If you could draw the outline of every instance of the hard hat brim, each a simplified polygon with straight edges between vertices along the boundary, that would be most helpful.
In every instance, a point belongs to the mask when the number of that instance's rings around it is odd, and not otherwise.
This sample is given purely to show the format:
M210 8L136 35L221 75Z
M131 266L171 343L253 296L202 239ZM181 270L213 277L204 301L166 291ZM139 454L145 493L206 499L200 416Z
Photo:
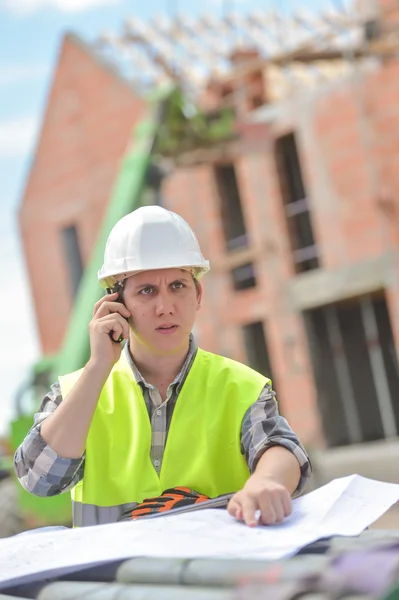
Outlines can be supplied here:
M134 275L144 272L156 270L163 270L176 268L189 271L195 279L199 279L210 270L210 266L209 261L204 261L204 264L200 266L184 265L178 264L167 266L155 266L152 268L138 269L131 271L127 271L116 273L104 273L102 268L98 273L98 280L104 289L113 288L118 283Z

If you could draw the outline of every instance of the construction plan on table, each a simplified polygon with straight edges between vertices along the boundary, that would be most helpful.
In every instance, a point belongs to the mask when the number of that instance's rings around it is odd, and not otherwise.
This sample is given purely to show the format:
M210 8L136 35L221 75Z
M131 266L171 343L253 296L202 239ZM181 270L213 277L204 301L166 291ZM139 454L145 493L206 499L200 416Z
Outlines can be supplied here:
M234 520L225 509L207 509L165 517L51 532L37 532L0 540L0 587L4 588L17 583L24 583L48 576L56 577L81 567L140 556L156 557L205 558L236 558L274 560L292 556L302 548L319 539L338 535L345 536L358 535L399 500L399 485L367 479L356 475L337 479L320 488L293 501L293 512L284 522L273 526L251 528Z

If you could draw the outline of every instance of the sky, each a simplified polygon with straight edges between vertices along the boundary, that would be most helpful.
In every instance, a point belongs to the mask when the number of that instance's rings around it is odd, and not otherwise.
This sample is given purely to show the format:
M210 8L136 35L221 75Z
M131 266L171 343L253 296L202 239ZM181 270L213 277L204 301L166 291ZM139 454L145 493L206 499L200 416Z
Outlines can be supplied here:
M288 12L299 6L297 0L191 0L73 0L0 0L0 259L0 379L3 383L0 401L0 434L6 433L9 421L14 415L14 397L21 383L28 378L30 367L41 354L29 285L19 234L17 215L40 127L47 96L56 64L60 42L65 31L74 31L90 42L105 30L116 32L121 31L123 20L132 16L148 19L160 14L172 14L177 11L182 14L197 15L206 13L221 14L225 10L277 9ZM329 4L324 0L301 0L301 8L316 10ZM331 3L339 6L341 0L337 0Z

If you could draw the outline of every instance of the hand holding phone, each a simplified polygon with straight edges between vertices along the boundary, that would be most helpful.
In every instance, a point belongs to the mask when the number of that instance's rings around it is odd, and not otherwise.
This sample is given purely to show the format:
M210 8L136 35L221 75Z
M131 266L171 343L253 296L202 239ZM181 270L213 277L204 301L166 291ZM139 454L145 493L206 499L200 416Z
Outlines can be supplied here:
M103 370L109 371L115 363L119 360L122 348L120 341L128 338L130 329L127 321L130 317L130 313L124 304L122 295L117 303L119 290L116 291L105 294L94 306L92 319L89 324L90 346L90 356L91 364L96 364Z

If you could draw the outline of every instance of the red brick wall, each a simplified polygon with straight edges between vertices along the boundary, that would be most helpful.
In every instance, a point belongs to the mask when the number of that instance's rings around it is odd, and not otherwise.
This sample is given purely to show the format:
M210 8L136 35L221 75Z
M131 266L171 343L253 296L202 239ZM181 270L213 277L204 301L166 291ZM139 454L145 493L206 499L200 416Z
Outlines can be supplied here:
M63 338L73 300L62 243L60 230L71 225L77 225L80 246L84 262L89 258L118 169L120 160L126 148L134 125L142 116L145 105L128 85L91 55L83 43L68 35L64 40L49 97L37 150L20 209L20 226L35 307L42 349L45 354L57 351Z
M399 6L396 0L379 0L379 4L382 11L383 19L387 24L395 26L399 23Z
M386 220L380 206L380 196L388 194L396 203L394 191L398 189L399 179L394 167L399 157L399 137L397 127L399 123L399 83L394 81L399 75L399 62L368 76L355 94L352 85L346 85L320 100L314 107L313 135L317 141L319 156L313 170L323 168L329 188L325 194L331 196L331 202L321 199L315 211L316 228L322 248L323 264L329 267L337 266L377 255L391 247L391 243L385 232Z
M399 175L397 167L399 163L399 61L390 61L382 68L364 76L356 94L352 85L348 84L340 86L313 105L313 131L308 129L304 137L313 137L313 141L317 140L317 156L310 153L310 144L306 155L310 176L310 193L312 197L312 183L318 176L316 170L323 170L325 179L327 200L318 196L312 198L316 236L322 252L322 264L327 268L336 268L366 258L372 258L388 252L397 252L399 245ZM399 349L399 283L396 277L386 291L390 309L390 315L397 346Z

